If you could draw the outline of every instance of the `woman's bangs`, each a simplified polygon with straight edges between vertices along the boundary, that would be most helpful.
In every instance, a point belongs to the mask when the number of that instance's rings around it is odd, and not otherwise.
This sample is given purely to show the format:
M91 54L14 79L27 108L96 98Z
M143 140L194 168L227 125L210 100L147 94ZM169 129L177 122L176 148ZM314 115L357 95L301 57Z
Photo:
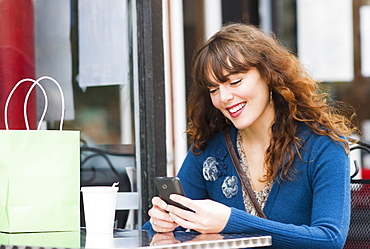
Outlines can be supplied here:
M233 73L234 73L235 69L233 65L230 63L230 59L226 53L223 53L218 55L214 54L212 57L211 53L208 57L207 65L205 71L206 72L205 76L207 84L207 87L214 86L216 86L221 83L226 83L224 82L228 81L228 76Z
M234 43L233 46L228 48L228 51L225 51L226 55L227 54L226 58L227 64L227 68L225 68L225 70L227 72L227 76L228 75L236 74L246 72L250 69L251 65L249 64L245 55L243 55L243 51L239 50L242 49Z
M216 57L211 54L213 53L208 53L202 62L202 70L199 71L199 82L205 87L214 87L221 83L225 82L227 79L224 75L225 69L224 69L221 61L215 58Z
M250 67L241 54L236 48L232 47L228 47L224 45L218 46L215 44L211 44L206 53L203 55L202 66L201 65L202 70L198 71L200 77L198 78L200 83L205 87L212 87L216 86L221 83L225 83L230 75L248 71Z

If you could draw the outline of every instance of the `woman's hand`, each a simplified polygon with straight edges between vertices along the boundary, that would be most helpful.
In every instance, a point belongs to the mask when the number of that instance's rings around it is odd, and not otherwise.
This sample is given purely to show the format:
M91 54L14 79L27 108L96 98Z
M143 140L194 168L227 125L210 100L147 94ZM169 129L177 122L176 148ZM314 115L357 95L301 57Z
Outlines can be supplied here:
M150 217L150 222L152 225L154 231L163 233L172 232L175 228L179 226L179 225L174 222L173 221L168 212L166 212L167 204L161 198L157 197L153 197L152 200L153 207L148 211L148 213L151 218Z
M179 195L173 194L169 196L173 201L177 202L195 211L193 212L184 210L180 208L170 205L165 206L165 210L169 212L168 214L171 220L177 224L185 228L190 229L197 231L201 233L218 233L222 231L226 225L228 221L231 212L231 208L223 204L210 200L192 200L186 197Z

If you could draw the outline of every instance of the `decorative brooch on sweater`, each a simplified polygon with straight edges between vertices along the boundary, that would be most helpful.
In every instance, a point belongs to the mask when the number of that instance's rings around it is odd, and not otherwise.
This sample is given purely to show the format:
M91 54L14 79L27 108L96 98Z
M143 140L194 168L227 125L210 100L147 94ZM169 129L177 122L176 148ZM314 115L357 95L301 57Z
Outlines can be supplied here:
M228 198L231 198L237 194L238 190L237 180L236 176L227 176L224 181L222 185L222 191L224 195Z
M228 166L225 164L224 160L227 155L227 151L223 148L221 148L216 150L216 157L208 157L203 163L203 176L205 180L213 182L223 175L227 175L227 170ZM222 191L224 195L228 198L230 198L236 195L238 191L237 180L236 176L227 176L224 181L222 185Z

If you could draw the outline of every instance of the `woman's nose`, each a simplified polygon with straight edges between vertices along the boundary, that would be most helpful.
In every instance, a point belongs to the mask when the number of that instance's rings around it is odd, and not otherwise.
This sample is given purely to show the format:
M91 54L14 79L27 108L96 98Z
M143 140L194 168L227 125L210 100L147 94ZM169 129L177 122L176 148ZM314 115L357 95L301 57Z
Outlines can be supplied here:
M219 88L220 94L220 100L225 103L226 103L232 99L233 98L233 94L228 87L222 85L221 84Z

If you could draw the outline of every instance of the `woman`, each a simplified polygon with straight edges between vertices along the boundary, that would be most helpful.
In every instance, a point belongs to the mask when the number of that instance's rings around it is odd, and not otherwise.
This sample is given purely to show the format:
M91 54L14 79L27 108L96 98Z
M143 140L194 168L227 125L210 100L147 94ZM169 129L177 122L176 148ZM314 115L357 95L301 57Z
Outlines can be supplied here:
M254 233L271 235L273 247L282 248L343 248L348 231L350 215L349 162L347 137L355 131L349 119L342 115L329 103L326 95L318 93L317 83L311 78L295 56L291 54L280 44L257 28L242 24L227 25L199 48L193 60L194 87L188 103L188 116L190 121L188 132L192 146L178 174L187 196L171 195L171 199L195 211L191 212L168 205L157 196L152 199L153 207L149 210L150 220L143 228L151 227L157 232L169 232L175 229L192 229L202 233ZM230 134L244 172L248 177L259 204L268 219L260 218L256 209L248 196L229 155L224 138L224 132Z

